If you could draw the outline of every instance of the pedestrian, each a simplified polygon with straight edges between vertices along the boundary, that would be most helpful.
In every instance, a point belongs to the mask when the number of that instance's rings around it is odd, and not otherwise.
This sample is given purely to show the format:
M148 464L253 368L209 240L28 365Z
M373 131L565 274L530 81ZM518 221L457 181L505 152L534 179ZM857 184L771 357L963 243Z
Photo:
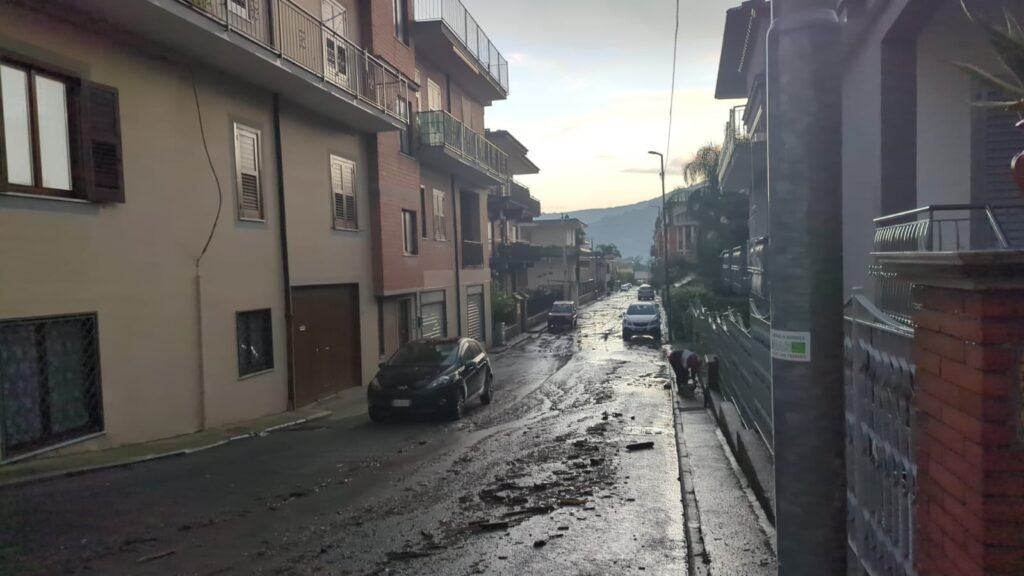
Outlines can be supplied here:
M701 356L693 351L686 349L674 350L669 354L669 362L676 376L676 380L677 390L691 395L695 386L695 382L702 364ZM692 386L691 380L695 380Z

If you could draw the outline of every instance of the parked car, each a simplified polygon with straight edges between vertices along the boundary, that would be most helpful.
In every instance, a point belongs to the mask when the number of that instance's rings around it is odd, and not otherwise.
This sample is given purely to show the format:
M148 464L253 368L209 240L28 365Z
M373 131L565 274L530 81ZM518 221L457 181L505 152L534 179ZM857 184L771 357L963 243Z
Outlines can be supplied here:
M649 285L640 285L640 287L638 290L638 300L643 301L655 301L655 292L653 288Z
M628 283L627 283L620 285L620 291L623 292L627 292L631 290L632 289L632 285Z
M548 329L552 331L559 329L573 329L577 327L578 315L578 310L575 302L571 301L557 301L552 304L548 314Z
M622 322L622 337L625 342L637 335L646 335L653 336L656 340L660 340L662 335L661 324L661 315L658 306L652 303L639 302L631 304L623 315Z
M477 341L466 338L421 340L410 342L400 347L390 359L380 365L379 371L367 389L369 418L375 422L381 422L390 415L405 412L441 412L454 421L463 417L467 401L478 396L482 404L490 404L494 396L493 379L489 357Z

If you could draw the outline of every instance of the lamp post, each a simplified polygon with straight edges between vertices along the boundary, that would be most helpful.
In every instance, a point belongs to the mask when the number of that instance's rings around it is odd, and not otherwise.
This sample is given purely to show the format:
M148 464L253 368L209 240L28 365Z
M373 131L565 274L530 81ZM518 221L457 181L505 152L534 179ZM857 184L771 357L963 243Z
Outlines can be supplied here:
M662 216L661 220L662 234L662 255L664 280L663 295L663 306L665 307L667 316L669 340L673 339L672 309L670 293L669 277L668 250L668 242L667 238L668 226L668 220L667 205L665 183L665 172L664 155L655 151L649 151L648 153L659 157L660 163L660 172L662 199Z
M561 242L562 246L563 282L562 280L563 292L563 300L571 300L571 292L569 282L567 248L569 240L568 231L568 220L569 218L567 214L563 214L561 219L562 223L563 237Z

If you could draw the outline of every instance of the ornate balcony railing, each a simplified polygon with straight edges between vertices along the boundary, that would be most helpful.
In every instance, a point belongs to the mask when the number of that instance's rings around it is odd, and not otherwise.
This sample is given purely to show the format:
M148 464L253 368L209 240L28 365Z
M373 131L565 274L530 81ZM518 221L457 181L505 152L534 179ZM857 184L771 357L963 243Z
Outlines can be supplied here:
M1007 238L992 206L984 204L951 204L928 206L875 219L874 254L909 252L950 252L976 250L1004 250L1010 248ZM875 279L875 299L878 306L892 318L905 325L910 325L912 308L910 283L886 272L877 264L871 266L871 274Z
M508 73L508 63L466 9L460 0L416 0L414 16L418 22L441 21L458 38L469 52L487 72L491 79L495 82L507 93L509 88Z
M481 135L467 127L448 112L440 111L418 112L418 129L420 146L429 147L443 147L460 157L464 161L489 174L496 179L505 180L509 177L508 155Z
M318 18L290 0L178 0L224 26L227 31L238 33L289 62L306 70L318 78L355 96L361 101L390 116L405 122L409 121L408 105L409 91L408 80L393 68L350 41Z

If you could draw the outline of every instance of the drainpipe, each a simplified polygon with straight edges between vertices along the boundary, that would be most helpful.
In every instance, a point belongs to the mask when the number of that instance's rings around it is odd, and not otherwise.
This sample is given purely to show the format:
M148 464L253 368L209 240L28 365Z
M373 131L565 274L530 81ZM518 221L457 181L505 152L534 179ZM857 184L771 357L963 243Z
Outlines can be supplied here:
M846 499L843 338L841 144L842 146L840 39L842 31L833 0L774 0L767 42L767 76L770 251L772 326L772 382L779 575L846 574Z
M461 322L462 318L461 307L461 283L460 273L461 269L460 252L460 233L459 235L461 213L457 210L460 203L455 199L459 193L456 187L456 180L453 174L450 179L451 184L453 204L453 243L455 260L454 264L456 292L456 305L457 327L456 333L460 338L462 335L462 326Z
M288 403L289 410L295 409L294 362L293 336L292 332L293 324L292 290L290 279L290 269L286 211L285 190L283 170L282 142L280 116L280 97L276 92L273 96L273 126L275 145L275 165L277 181L279 212L279 231L281 247L285 297L284 301L285 311L285 334L287 373Z

